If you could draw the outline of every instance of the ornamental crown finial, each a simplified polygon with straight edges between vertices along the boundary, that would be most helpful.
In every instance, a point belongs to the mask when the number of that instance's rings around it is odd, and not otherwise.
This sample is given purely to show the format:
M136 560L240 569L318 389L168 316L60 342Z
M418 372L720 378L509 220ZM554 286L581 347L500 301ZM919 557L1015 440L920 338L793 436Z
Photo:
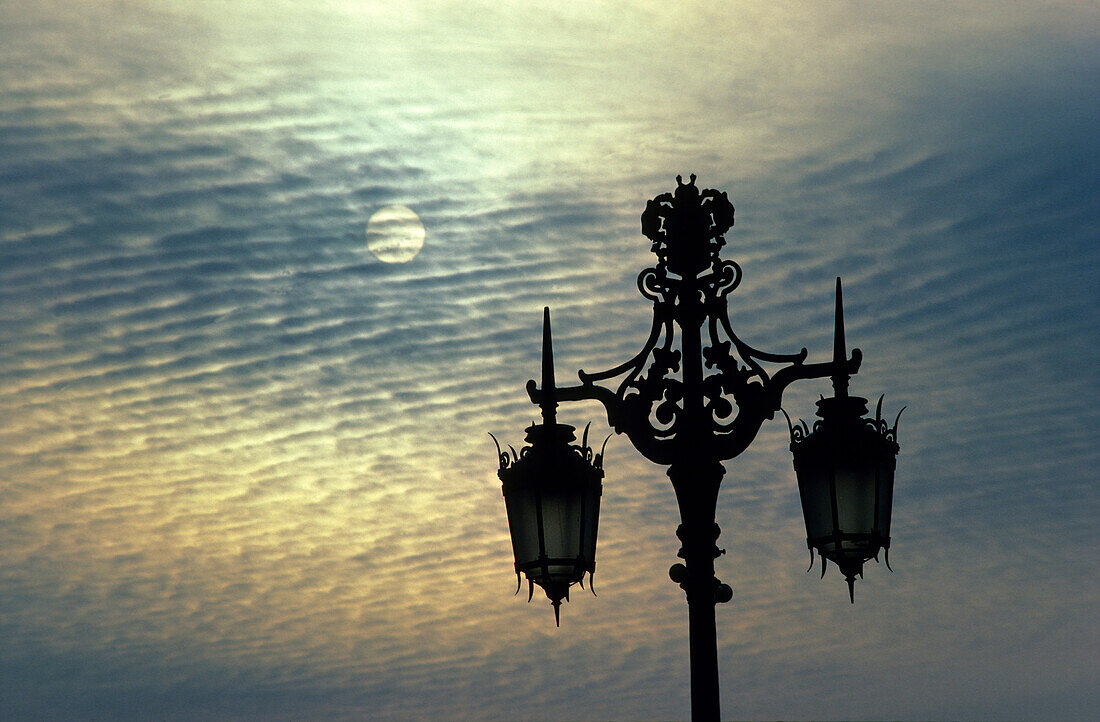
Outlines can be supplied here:
M675 199L683 203L697 201L700 196L699 188L695 185L696 175L692 172L688 183L683 183L682 176L678 175L676 179L678 184L674 194Z
M716 258L718 250L724 243L723 236L734 223L734 208L725 192L709 189L702 191L695 185L696 175L691 173L689 183L683 183L682 176L676 176L678 186L673 193L664 193L650 200L641 218L643 234L654 242L652 250L663 260L673 260L673 265L682 267L679 272L687 273L700 270ZM673 256L685 256L674 260Z

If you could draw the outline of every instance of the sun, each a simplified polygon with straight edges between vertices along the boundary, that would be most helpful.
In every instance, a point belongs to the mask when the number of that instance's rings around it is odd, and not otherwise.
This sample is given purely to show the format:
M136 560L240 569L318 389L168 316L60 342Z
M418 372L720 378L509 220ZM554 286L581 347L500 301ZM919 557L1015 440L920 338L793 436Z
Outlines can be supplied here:
M386 263L396 264L411 261L423 247L426 236L426 231L418 215L406 206L395 205L384 207L372 214L368 222L366 233L368 248L378 259Z

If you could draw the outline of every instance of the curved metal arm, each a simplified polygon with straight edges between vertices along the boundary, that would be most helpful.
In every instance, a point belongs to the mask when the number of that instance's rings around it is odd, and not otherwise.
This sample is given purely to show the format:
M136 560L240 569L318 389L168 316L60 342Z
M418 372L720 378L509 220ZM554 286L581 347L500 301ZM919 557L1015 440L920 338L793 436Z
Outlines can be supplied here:
M720 460L731 459L742 453L755 438L765 420L770 420L781 407L783 391L794 381L856 374L862 362L862 351L853 348L851 358L810 364L802 362L807 354L804 348L799 354L788 356L760 353L753 356L764 360L795 359L790 365L778 370L770 377L760 369L761 381L747 385L734 398L739 411L732 420L724 424L714 424L714 443ZM629 384L654 348L659 334L652 335L643 350L629 362L607 371L591 374L579 370L581 386L555 387L553 394L557 401L573 401L592 400L600 402L604 406L609 424L616 433L625 433L641 454L656 463L669 465L679 450L674 435L664 435L650 423L649 415L631 414L631 405L625 392ZM634 371L619 387L617 391L592 383L594 379L613 378L629 371ZM532 402L541 405L547 399L532 378L527 382L526 390Z
M667 444L649 434L650 428L642 419L632 419L625 411L624 405L615 392L608 388L590 383L586 383L579 386L558 387L554 390L558 401L572 401L593 400L598 401L605 407L608 423L616 433L625 433L639 452L648 459L660 464L672 463L667 458ZM544 396L533 378L526 383L526 390L533 403L541 404Z
M836 388L847 387L847 377L857 372L862 358L858 349L846 358L839 281L837 287L836 339L833 361L808 364L806 348L792 355L760 351L741 340L731 328L726 297L739 285L743 273L735 262L721 259L718 252L725 243L722 234L733 225L733 208L725 194L710 190L701 192L691 183L680 182L675 194L664 194L650 201L642 217L643 232L653 241L658 264L639 273L638 290L653 303L653 320L649 335L640 351L625 362L599 373L577 372L582 385L555 389L547 395L530 380L526 388L532 401L543 406L558 401L598 400L604 406L609 424L617 433L624 433L645 457L663 466L698 454L718 462L741 454L755 438L764 421L773 418L781 406L783 390L796 380L832 377ZM614 390L596 383L621 377ZM786 365L769 374L764 363Z

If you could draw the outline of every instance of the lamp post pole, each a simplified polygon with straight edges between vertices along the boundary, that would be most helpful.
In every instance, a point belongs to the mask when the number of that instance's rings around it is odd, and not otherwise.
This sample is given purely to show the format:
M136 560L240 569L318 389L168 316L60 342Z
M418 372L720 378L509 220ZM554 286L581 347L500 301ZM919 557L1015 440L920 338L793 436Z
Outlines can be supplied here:
M794 355L757 351L735 335L729 320L726 297L739 285L742 273L737 263L719 257L725 234L734 223L734 209L724 192L697 189L694 174L686 185L678 176L676 190L650 200L641 220L643 232L651 241L659 262L639 275L638 288L653 304L653 321L649 337L639 353L621 365L598 373L579 372L580 386L557 387L545 367L551 357L549 313L545 315L543 389L530 380L526 387L531 400L545 409L561 401L598 400L605 407L609 424L649 460L665 467L676 494L682 522L676 532L682 544L677 555L685 561L671 566L669 576L685 590L689 613L692 720L718 720L720 716L715 605L732 599L732 590L716 578L714 560L723 552L716 544L720 531L715 521L718 492L725 472L722 462L738 456L752 443L764 421L775 417L784 389L795 380L830 377L844 382L858 371L862 357L858 348L845 355L839 279L837 285L836 344L832 361L806 364L806 348ZM861 569L871 542L889 541L880 523L873 534L845 535L837 528L826 540L837 545L821 553L852 570ZM533 567L521 560L523 544L522 514L508 512L519 572ZM501 472L507 501L509 480L517 475L524 454L501 454ZM529 579L545 588L556 608L562 592L550 593L556 581L527 572ZM591 520L592 555L577 557L576 568L593 569L595 519ZM850 497L832 481L832 498L843 507ZM792 429L792 440L810 436L806 425ZM591 457L586 441L569 453ZM863 546L855 552L839 549L854 540ZM614 390L597 383L621 378ZM538 555L546 559L548 552L540 547Z
M704 361L702 357L701 328L705 312L695 278L685 278L678 305L678 320L682 330L683 431L678 443L681 448L666 472L676 492L681 519L677 534L682 543L681 553L686 563L685 569L674 568L669 574L685 589L689 613L689 641L692 718L698 720L717 720L720 716L716 621L719 583L715 576L714 560L720 554L716 542L720 531L715 519L719 488L724 472L715 450L713 434L707 423L703 382Z

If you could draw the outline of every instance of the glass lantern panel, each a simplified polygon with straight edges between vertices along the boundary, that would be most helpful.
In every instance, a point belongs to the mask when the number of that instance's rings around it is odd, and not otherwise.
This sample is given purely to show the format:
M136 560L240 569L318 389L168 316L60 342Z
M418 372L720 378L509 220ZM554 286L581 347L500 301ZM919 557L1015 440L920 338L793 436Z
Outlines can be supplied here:
M847 557L852 558L866 559L873 555L875 551L869 539L863 538L858 539L845 539L841 545L841 550Z
M836 469L835 476L838 518L841 532L851 534L863 534L872 532L875 522L876 468L874 464L842 464Z
M530 486L511 488L505 498L507 514L516 562L522 566L539 558L539 550L535 490Z
M878 531L884 537L889 537L890 529L894 474L896 462L893 456L886 456L880 464L879 469L878 490L879 488Z
M582 552L584 559L589 562L593 561L595 556L598 526L598 521L600 497L598 491L594 488L589 488L585 493L586 497L584 509L583 527Z
M807 530L808 537L812 539L832 533L832 514L828 475L822 464L802 464L797 471L799 489Z
M575 574L575 564L548 564L550 578L554 580L572 582Z
M546 555L551 558L576 558L580 553L581 508L584 491L578 487L544 492L542 501L543 525Z

